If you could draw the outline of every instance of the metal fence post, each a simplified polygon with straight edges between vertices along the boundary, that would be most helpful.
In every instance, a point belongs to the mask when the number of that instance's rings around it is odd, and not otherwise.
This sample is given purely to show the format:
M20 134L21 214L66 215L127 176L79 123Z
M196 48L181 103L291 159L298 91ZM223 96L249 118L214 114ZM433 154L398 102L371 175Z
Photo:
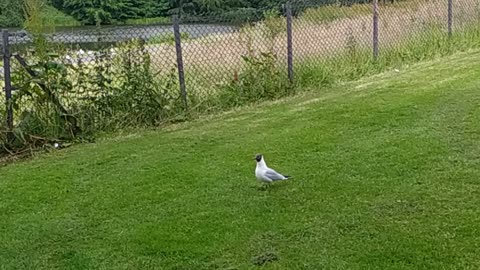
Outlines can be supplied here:
M4 82L4 86L6 102L6 122L8 130L8 134L11 134L13 127L13 116L12 95L11 76L10 71L11 73L10 61L11 55L9 45L9 34L8 30L2 30L3 46L3 56Z
M375 60L378 58L379 52L379 36L378 30L379 32L378 26L379 20L378 1L379 0L373 0L373 56Z
M449 38L452 34L452 30L453 18L453 0L448 0L448 32Z
M290 83L293 83L294 79L293 68L293 51L292 30L292 7L290 2L286 2L286 13L287 33L287 54L288 72L288 76Z
M179 19L178 15L173 15L173 28L174 32L175 44L177 60L177 66L179 79L180 89L182 97L183 102L186 110L188 109L187 96L185 81L184 70L182 51L181 42L181 36L179 24Z

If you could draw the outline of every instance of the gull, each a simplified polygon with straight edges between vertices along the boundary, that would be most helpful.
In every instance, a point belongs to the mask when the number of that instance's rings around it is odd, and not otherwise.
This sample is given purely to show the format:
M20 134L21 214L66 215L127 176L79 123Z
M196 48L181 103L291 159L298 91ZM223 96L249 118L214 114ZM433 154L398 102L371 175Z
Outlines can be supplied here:
M255 173L257 180L263 183L265 183L269 184L275 181L284 180L291 178L290 176L284 175L281 174L272 169L267 166L262 154L257 154L255 158L255 159L257 163Z

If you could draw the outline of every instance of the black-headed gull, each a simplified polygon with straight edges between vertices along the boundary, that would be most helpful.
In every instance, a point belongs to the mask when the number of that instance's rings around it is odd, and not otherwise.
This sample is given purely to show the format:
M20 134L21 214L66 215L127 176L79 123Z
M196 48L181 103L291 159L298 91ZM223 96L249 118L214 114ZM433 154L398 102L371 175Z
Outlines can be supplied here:
M271 183L275 181L284 180L291 178L291 177L287 175L283 175L270 168L266 165L266 163L262 154L257 154L255 158L255 159L257 163L255 173L257 180L261 182L270 184Z

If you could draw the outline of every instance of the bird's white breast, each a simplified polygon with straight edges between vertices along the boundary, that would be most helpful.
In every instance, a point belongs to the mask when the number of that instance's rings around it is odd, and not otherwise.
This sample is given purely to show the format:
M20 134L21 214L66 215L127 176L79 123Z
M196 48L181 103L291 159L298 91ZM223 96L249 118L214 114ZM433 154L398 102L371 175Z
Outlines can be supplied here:
M273 181L265 176L267 169L262 167L257 166L256 170L255 171L256 178L261 181L267 182L271 182Z

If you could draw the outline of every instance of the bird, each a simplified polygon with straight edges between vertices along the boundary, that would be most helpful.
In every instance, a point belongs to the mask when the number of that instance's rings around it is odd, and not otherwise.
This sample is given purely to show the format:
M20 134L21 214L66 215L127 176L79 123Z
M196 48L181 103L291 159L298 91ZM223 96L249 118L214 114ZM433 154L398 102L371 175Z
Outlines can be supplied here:
M263 182L261 183L271 184L272 182L289 179L292 176L284 175L283 175L268 167L266 163L262 154L257 154L254 159L256 160L257 164L256 163L255 175L258 181Z

